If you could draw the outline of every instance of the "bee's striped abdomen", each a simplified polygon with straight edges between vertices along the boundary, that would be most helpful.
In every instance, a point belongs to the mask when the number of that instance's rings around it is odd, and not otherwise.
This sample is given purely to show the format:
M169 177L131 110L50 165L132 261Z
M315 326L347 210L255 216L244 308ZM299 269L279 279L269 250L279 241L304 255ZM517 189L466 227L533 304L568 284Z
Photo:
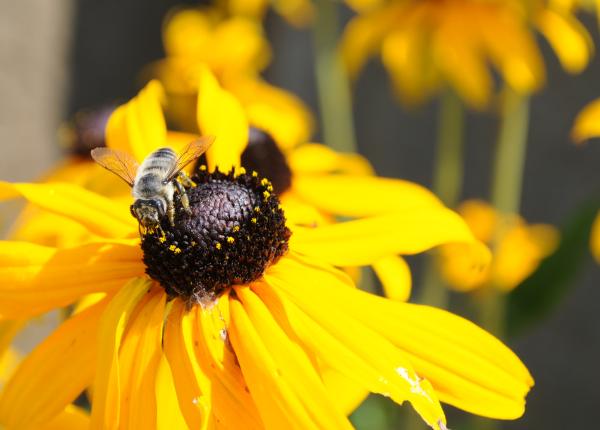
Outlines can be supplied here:
M159 194L161 189L165 184L164 183L168 173L177 162L177 155L171 148L162 148L155 151L146 157L138 169L134 184L133 193L135 197L150 197Z

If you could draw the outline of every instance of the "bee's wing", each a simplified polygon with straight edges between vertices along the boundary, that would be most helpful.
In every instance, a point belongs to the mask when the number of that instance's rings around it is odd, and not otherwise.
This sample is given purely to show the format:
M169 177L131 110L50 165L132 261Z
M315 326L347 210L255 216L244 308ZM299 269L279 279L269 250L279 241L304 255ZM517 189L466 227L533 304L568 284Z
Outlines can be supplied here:
M91 149L91 156L101 166L117 175L131 186L133 187L137 169L139 165L137 162L129 153L104 147Z
M215 140L215 136L203 136L189 143L181 153L176 162L166 175L165 181L168 182L176 177L182 169L205 153Z

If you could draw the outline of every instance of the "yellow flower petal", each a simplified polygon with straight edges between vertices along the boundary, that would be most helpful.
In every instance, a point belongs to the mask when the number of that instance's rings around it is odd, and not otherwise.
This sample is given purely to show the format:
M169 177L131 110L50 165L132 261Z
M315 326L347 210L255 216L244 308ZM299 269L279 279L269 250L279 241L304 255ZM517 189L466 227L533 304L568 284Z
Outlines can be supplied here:
M217 166L223 171L228 171L233 167L239 167L241 154L247 144L248 138L248 123L241 104L232 94L221 88L215 77L206 67L202 67L199 72L199 85L197 107L197 115L198 127L204 135L216 135L216 141L207 152L208 163L211 170Z
M290 241L290 249L306 255L322 259L336 266L354 266L369 265L382 258L390 255L418 253L445 243L474 243L480 246L462 219L454 212L441 206L437 207L414 208L405 212L316 227L311 229L296 227ZM482 262L489 259L489 255L482 255Z
M273 0L273 8L289 22L298 27L303 27L311 22L315 13L311 0Z
M368 394L368 390L364 389L360 384L336 370L327 367L320 370L320 374L326 389L333 400L341 409L346 415L350 415L364 401Z
M314 127L314 120L309 110L299 98L288 92L271 85L255 76L246 76L232 75L223 85L236 96L244 106L250 125L266 131L270 134L281 148L287 149L306 142L312 134Z
M166 125L161 105L165 96L162 86L158 81L151 81L140 91L138 95L125 104L116 109L110 117L106 130L106 143L108 147L125 151L131 154L140 162L152 151L165 146L166 142Z
M198 429L207 429L211 413L211 397L210 393L211 385L210 379L203 372L195 358L195 354L193 346L191 314L189 315L182 301L177 300L173 302L171 311L165 323L164 349L172 374L180 410L189 428Z
M490 97L492 89L492 80L484 58L479 52L478 41L472 38L472 31L465 31L465 27L473 25L467 22L460 12L454 11L452 13L448 10L444 20L436 30L433 39L433 59L436 65L461 96L475 108L481 108L486 105Z
M36 428L54 418L84 390L92 382L96 356L96 332L100 318L107 305L102 302L74 316L66 321L27 356L6 386L0 401L0 421L6 429L27 429Z
M408 301L411 292L412 280L409 266L403 258L398 256L389 256L377 261L373 264L373 268L382 285L386 297L393 300L402 301Z
M597 99L585 106L581 112L576 117L573 128L571 132L571 137L576 143L580 143L585 140L600 136L600 99Z
M296 176L307 174L336 173L345 173L359 175L370 175L374 174L374 170L367 159L358 154L352 153L339 153L321 144L308 143L300 146L289 153L287 160L292 170Z
M435 195L425 188L414 183L397 179L388 179L370 176L338 175L326 175L320 176L297 175L293 181L293 191L303 199L326 213L355 217L361 217L384 214L399 211L411 211L414 207L421 208L431 206L436 208L441 207L441 203Z
M593 51L593 42L590 35L585 28L575 17L568 13L562 14L550 9L544 9L539 15L536 20L539 28L549 42L556 53L564 69L573 74L582 72L588 64Z
M421 384L410 363L402 353L385 339L349 316L322 303L316 306L310 303L313 298L298 293L297 286L327 279L328 275L324 273L312 275L313 270L309 271L304 268L303 278L290 278L295 275L275 270L265 276L269 285L253 285L252 287L267 304L283 327L291 325L287 330L298 336L304 347L327 365L337 370L369 391L385 395L401 405L407 399L432 428L439 428L438 422L445 422L443 411L431 386L426 382ZM328 284L321 283L321 288L328 288Z
M473 21L478 27L478 37L482 42L482 49L488 51L491 60L498 68L509 85L518 92L527 94L537 89L544 83L545 75L543 59L535 42L534 36L515 12L509 8L492 5L488 7L478 9L477 15L473 16ZM498 34L504 34L503 38L498 38Z
M284 211L286 218L290 224L309 226L314 226L323 224L327 222L326 217L313 206L299 198L292 192L285 192L280 197L281 205Z
M489 204L484 201L472 199L474 200L468 200L460 204L457 211L463 218L469 226L476 238L486 243L490 243L493 239L496 229L498 221L498 216L494 208Z
M43 430L87 430L89 427L90 419L88 414L85 410L70 404L62 413L48 423L45 423L38 429Z
M229 315L229 301L225 295L216 305L211 308L196 309L194 325L192 327L192 336L196 360L211 380L213 409L214 418L226 428L262 429L264 426L253 399L250 395L236 357L227 341L228 331L230 326ZM231 414L232 410L236 410L236 414Z
M236 292L243 305L233 299L231 304L232 320L231 338L234 349L244 351L251 345L256 351L254 360L246 351L238 355L242 371L249 385L249 390L259 406L259 411L269 410L269 414L263 412L263 419L268 428L282 428L285 421L301 428L352 429L350 423L329 397L315 369L303 349L291 341L274 319L265 305L248 287L236 288ZM276 386L277 393L264 388L267 384ZM262 355L261 363L252 362ZM272 381L263 382L260 375Z
M279 271L280 275L290 284L285 293L293 295L294 299L311 298L314 309L327 308L327 303L336 303L335 308L350 315L375 332L383 336L403 351L408 356L418 375L430 381L442 401L472 413L495 418L512 419L519 417L524 412L524 397L533 383L531 376L518 357L497 339L468 321L445 311L430 307L392 301L349 287L323 270L314 272L312 282L303 282L304 278L297 277L299 273L305 273L305 262L299 263L290 258L279 260L268 272ZM324 303L313 303L316 299Z
M99 351L97 355L97 366L94 384L94 399L92 407L92 420L90 428L99 430L119 428L121 385L119 379L119 361L118 356L122 338L129 319L137 304L151 286L151 282L143 277L131 281L120 289L108 305L102 316L99 326L97 340Z
M156 430L185 430L189 428L194 428L201 430L203 427L188 427L180 409L178 401L177 393L169 364L165 356L161 355L157 371L156 378L155 392L157 409L156 426Z
M59 250L23 242L0 241L0 316L7 318L19 318L38 314L51 309L67 305L92 292L109 291L122 286L128 279L144 274L144 268L141 262L141 251L138 246L118 244L95 243L69 249Z
M115 238L130 235L136 230L135 220L129 213L128 209L116 204L115 201L73 185L66 183L32 184L22 183L12 183L0 181L0 200L13 198L21 196L42 209L71 219L85 226L88 230L101 236Z
M166 296L162 288L156 288L151 294L129 325L126 336L121 347L123 350L130 342L135 350L132 361L121 360L122 366L121 371L128 374L121 376L122 385L121 410L119 422L127 428L136 429L156 429L156 373L162 353L162 329Z

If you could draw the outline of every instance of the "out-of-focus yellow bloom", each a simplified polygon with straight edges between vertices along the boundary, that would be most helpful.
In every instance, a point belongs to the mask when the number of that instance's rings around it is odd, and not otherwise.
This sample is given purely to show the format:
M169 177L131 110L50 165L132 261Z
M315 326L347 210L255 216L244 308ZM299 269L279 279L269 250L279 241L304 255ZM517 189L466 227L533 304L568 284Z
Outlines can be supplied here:
M412 185L383 180L379 190L355 182L354 193L322 178L313 178L313 187L322 188L313 198L339 200L342 212L359 218L341 223L308 225L295 221L293 209L286 224L293 232L287 253L271 263L253 283L226 285L217 303L205 307L175 298L169 301L159 284L145 276L136 220L130 216L126 200L110 199L69 183L1 185L5 193L19 194L45 210L73 220L98 236L97 240L66 249L42 246L28 242L0 242L0 315L5 318L25 318L73 303L90 293L103 292L103 299L79 310L26 358L8 383L0 399L0 422L8 429L34 427L53 418L86 387L93 383L94 393L91 428L126 425L132 428L158 428L161 423L199 428L217 421L225 428L351 428L346 418L348 396L323 382L328 372L335 372L362 389L386 394L397 402L408 400L433 428L443 428L444 418L437 399L476 414L508 419L522 415L525 396L533 382L527 370L511 351L475 325L444 311L385 299L357 290L347 276L333 268L374 264L385 256L419 252L446 242L477 242L461 218L438 203L427 203L427 191ZM108 145L142 157L169 142L161 106L161 86L153 81L131 102L115 110L108 127ZM256 177L239 167L248 136L235 129L246 124L243 111L210 74L204 74L201 93L210 100L199 100L198 119L214 118L206 126L220 136L206 154L208 165L226 170L235 165L240 178ZM400 198L399 189L409 203L381 201ZM364 191L373 192L367 206L361 197ZM187 245L184 256L190 257L194 244ZM390 211L390 205L400 205L404 211ZM178 247L163 245L176 256ZM252 226L257 220L249 220L240 227ZM215 110L226 118L214 120ZM272 199L272 193L262 193L261 198ZM169 274L179 267L164 267Z
M380 6L353 19L346 28L341 47L350 75L355 76L370 56L380 53L384 65L389 72L400 96L409 103L421 102L434 94L442 87L449 85L470 105L477 108L484 107L490 99L494 86L490 64L508 84L518 92L528 94L543 85L545 77L543 60L536 43L532 28L541 32L552 46L565 70L572 73L580 72L587 64L592 51L591 39L586 30L568 10L542 0L531 2L507 0L388 0Z
M314 16L315 11L311 0L219 0L218 4L230 14L242 16L250 18L256 21L262 21L270 6L290 23L298 27L302 27L310 23Z
M493 207L483 201L475 200L470 200L463 203L458 210L477 238L493 247L493 253L492 264L484 271L469 272L468 268L465 263L469 261L468 254L452 245L448 245L442 248L441 259L441 266L442 274L451 286L460 291L469 291L487 284L508 292L519 284L536 269L542 259L554 251L558 242L558 232L553 226L542 224L528 224L518 216L503 217L495 211ZM498 231L502 233L497 237Z
M197 131L195 112L199 68L208 67L217 78L222 86L233 93L241 102L251 125L267 130L282 146L291 146L308 140L313 130L313 118L299 98L283 90L272 86L260 78L260 73L270 62L270 45L264 36L261 23L239 16L225 18L214 9L184 9L173 13L167 19L164 26L163 35L166 57L150 66L150 73L160 80L165 87L169 101L167 113L169 120L185 131Z
M583 108L576 118L571 134L573 140L577 143L582 143L589 139L600 137L600 99L596 99ZM600 262L600 213L593 224L590 240L590 246L592 253L598 262Z
M585 106L576 118L571 133L572 139L577 143L582 143L587 140L593 138L600 137L600 99L596 99Z

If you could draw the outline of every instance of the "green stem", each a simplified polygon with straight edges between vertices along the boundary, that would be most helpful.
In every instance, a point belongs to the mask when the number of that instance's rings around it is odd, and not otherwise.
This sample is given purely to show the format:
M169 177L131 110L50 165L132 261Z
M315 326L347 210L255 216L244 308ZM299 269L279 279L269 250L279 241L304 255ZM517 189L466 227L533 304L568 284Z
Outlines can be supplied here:
M496 247L498 238L503 237L506 226L507 216L519 213L525 162L529 115L529 98L516 93L512 89L506 88L503 95L501 110L501 122L495 155L491 194L491 202L501 215L505 222L501 222L497 229L492 247ZM505 296L492 285L484 293L481 309L480 322L484 327L499 337L503 337L504 331L505 307Z
M519 213L525 162L529 115L529 97L521 96L508 87L504 91L501 109L501 121L495 155L491 194L491 202L501 215L504 221L500 222L496 230L492 248L497 247L499 239L504 236L505 230L509 227L508 223L509 215ZM479 322L482 327L502 339L505 332L506 304L506 296L495 285L489 284L482 292L481 301L478 306L479 312ZM498 428L500 422L476 417L474 426L483 430L494 430Z
M439 108L437 144L432 188L434 193L448 206L453 208L457 205L462 187L463 177L463 155L464 111L460 99L449 90L442 95ZM431 255L426 264L419 302L443 308L447 307L448 293L436 268L435 257Z
M335 150L343 152L356 152L357 148L354 131L352 106L349 83L337 47L340 24L338 14L338 3L331 0L314 0L316 11L316 21L313 28L313 41L315 56L315 70L323 137L324 143Z

